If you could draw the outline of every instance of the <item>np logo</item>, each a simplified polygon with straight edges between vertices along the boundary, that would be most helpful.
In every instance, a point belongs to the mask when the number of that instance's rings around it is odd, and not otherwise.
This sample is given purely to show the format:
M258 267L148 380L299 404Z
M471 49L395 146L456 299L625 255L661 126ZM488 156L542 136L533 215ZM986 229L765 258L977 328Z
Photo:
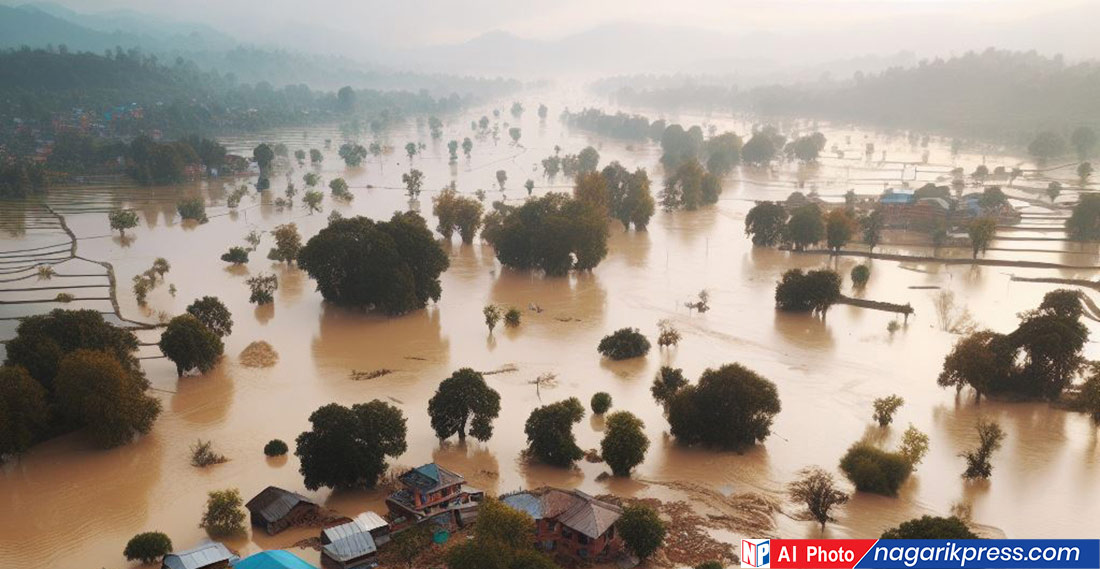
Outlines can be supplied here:
M768 539L750 539L741 541L741 554L740 559L742 568L770 568L770 543Z

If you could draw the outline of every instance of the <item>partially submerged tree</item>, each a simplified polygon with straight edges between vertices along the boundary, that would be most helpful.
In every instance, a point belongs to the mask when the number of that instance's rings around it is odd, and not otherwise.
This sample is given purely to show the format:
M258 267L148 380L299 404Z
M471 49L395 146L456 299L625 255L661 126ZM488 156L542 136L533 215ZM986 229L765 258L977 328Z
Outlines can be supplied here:
M572 430L573 424L580 422L584 415L584 410L579 400L574 397L537 408L532 411L526 422L524 430L528 441L527 453L531 458L550 465L564 467L570 466L585 454L577 445Z
M989 217L983 217L975 220L969 224L967 229L973 253L973 258L976 259L979 253L984 254L988 248L994 237L996 232L996 220Z
M500 307L490 304L483 307L483 314L485 321L490 333L491 334L502 316Z
M128 561L139 561L144 564L152 564L173 550L173 546L169 537L161 532L144 532L136 535L127 542L123 553Z
M819 467L814 466L802 469L795 480L788 484L787 491L791 500L805 506L810 517L819 523L823 532L827 522L835 521L831 513L833 509L846 503L849 499L849 495L838 487L832 474Z
M650 348L650 341L635 328L622 328L603 338L598 345L598 352L609 359L620 360L646 356Z
M276 242L276 246L269 251L268 259L279 262L294 263L302 247L300 234L295 223L289 223L287 224L277 225L273 231L271 232Z
M243 501L237 488L210 491L200 525L211 537L225 537L244 533L246 515L243 509Z
M29 374L23 366L5 365L0 368L0 416L5 419L0 421L0 458L9 455L18 455L29 449L46 431L50 418L46 389Z
M807 246L816 244L826 237L826 228L824 218L818 204L810 203L796 208L787 222L785 240L792 244L795 250L804 250Z
M215 296L205 296L196 300L186 308L187 312L196 318L211 331L220 337L228 336L232 330L233 322L231 314L227 307Z
M114 209L108 215L109 221L111 229L119 231L120 236L125 236L125 230L135 228L138 224L138 215L134 210L126 209Z
M250 289L250 302L259 305L269 304L274 301L274 293L278 287L278 280L275 274L270 274L262 273L254 277L247 279L246 282Z
M601 442L601 456L611 468L614 475L618 476L629 477L633 468L642 462L649 447L650 442L644 431L644 423L629 411L618 411L608 416L606 420L606 426L604 438Z
M782 279L777 285L775 291L776 309L795 312L810 312L824 317L828 310L840 297L841 278L836 272L826 269L809 271L805 273L800 269L791 269L784 273Z
M184 373L196 368L202 373L207 373L214 367L224 351L224 346L220 337L215 332L208 328L197 318L191 314L183 314L172 319L163 333L158 344L163 354L175 364L178 376L182 377Z
M476 233L482 224L483 205L475 199L459 195L453 185L444 188L437 196L433 197L433 213L438 219L437 230L448 241L456 230L459 233L464 243L471 244Z
M873 401L873 406L874 410L873 417L880 427L886 427L892 422L894 414L904 403L904 399L896 395L892 395L882 398L878 398Z
M657 322L659 333L657 343L659 347L677 346L681 338L681 334L671 321L667 319L663 319Z
M900 452L890 452L876 447L866 442L856 442L840 460L840 469L859 491L863 491L891 496L896 495L899 488L910 475L912 471L912 465Z
M589 205L559 193L549 193L543 196L529 199L517 207L499 205L495 211L486 216L485 225L482 235L495 249L497 258L503 265L518 269L543 270L549 276L562 276L572 269L590 270L596 267L607 254L608 228L604 214Z
M356 404L349 408L333 403L320 407L310 415L311 430L301 433L297 438L296 454L301 462L300 469L306 489L315 490L323 486L331 488L374 487L387 468L386 457L397 457L406 451L406 419L399 409L385 402L374 400L368 403Z
M610 409L612 405L612 397L607 392L598 392L591 397L590 406L594 415L602 415Z
M399 314L422 308L430 300L438 300L441 294L439 276L449 265L449 260L421 217L415 213L396 213L389 221L374 221L364 217L357 217L335 220L310 239L299 255L299 265L317 281L317 287L326 301L339 305L372 308L388 314Z
M988 479L992 472L992 465L990 459L993 453L1000 448L1006 435L997 422L980 419L976 427L980 443L976 449L960 454L967 461L967 467L963 475L964 478L971 479L979 478Z
M750 209L745 218L745 234L751 236L752 243L756 246L770 247L779 244L783 238L788 216L784 207L778 203L767 201L756 202L754 207Z
M918 518L912 519L902 523L898 527L888 529L881 535L881 539L976 539L980 537L972 532L964 520L954 516L948 517L938 517L927 515Z
M671 434L684 444L705 444L721 448L740 449L764 441L770 434L770 429L774 416L780 412L781 406L775 384L740 364L728 364L716 369L708 369L703 372L697 385L689 385L679 388L668 402L667 411Z
M71 424L82 425L93 441L103 447L113 447L129 442L135 435L148 433L161 409L160 401L145 394L147 382L143 376L130 372L117 359L107 352L78 349L60 360L53 383L54 396L57 412Z
M673 368L669 366L662 366L657 373L651 386L651 394L655 401L667 410L669 403L679 390L689 384L680 368Z
M234 265L239 265L247 263L249 259L248 256L249 253L247 249L239 246L235 246L230 248L227 252L221 255L221 260Z
M457 434L460 441L465 441L468 425L472 436L481 441L486 441L493 435L492 421L500 414L500 394L488 386L481 374L469 368L461 368L440 383L434 396L429 400L428 409L432 427L437 437L442 440Z
M850 276L854 287L863 288L869 280L871 273L870 267L866 264L859 264L852 268Z

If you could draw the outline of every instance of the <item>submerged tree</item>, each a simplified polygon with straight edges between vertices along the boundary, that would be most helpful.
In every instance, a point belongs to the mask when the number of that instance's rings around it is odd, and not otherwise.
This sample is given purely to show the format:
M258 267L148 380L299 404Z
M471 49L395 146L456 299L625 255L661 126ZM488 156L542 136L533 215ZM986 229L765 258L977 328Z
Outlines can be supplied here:
M202 373L207 373L214 367L224 350L224 346L220 337L192 314L188 313L174 318L169 322L158 344L163 354L176 365L178 377L182 377L184 373L196 368Z
M138 224L138 216L135 211L128 209L114 209L108 215L109 221L111 229L119 231L120 236L125 236L125 230L135 228Z
M980 419L976 427L979 438L979 444L977 449L960 454L967 461L967 468L962 476L968 479L981 478L986 479L991 476L992 470L990 459L993 453L1000 448L1006 435L997 422Z
M532 458L549 465L565 467L570 466L585 454L577 445L572 430L573 424L580 422L584 415L584 410L579 400L574 397L537 408L532 411L525 424L525 432L528 444L527 452Z
M792 501L799 503L805 506L810 517L819 523L823 532L827 522L835 521L831 514L832 509L849 501L849 494L838 488L832 474L816 466L806 468L800 471L797 478L788 485L788 495Z
M776 307L780 310L798 312L810 312L824 316L828 310L840 297L841 277L833 271L827 269L815 270L803 273L801 269L791 269L784 273L781 281L777 284L775 292Z
M611 468L614 475L618 476L629 477L632 469L643 461L650 442L644 431L644 423L634 415L626 411L619 411L607 416L605 435L601 443L601 455Z
M446 186L437 196L433 197L433 214L438 218L437 231L448 241L456 230L459 233L464 244L471 244L475 235L482 224L483 205L475 199L459 195L456 189L452 186Z
M620 360L646 356L650 348L650 341L635 328L622 328L609 335L605 336L600 342L598 346L599 353L612 360Z
M79 349L60 360L53 383L54 397L57 411L71 424L82 425L93 441L104 447L113 447L130 441L135 435L148 433L161 409L160 401L145 394L147 383L144 377L127 371L117 359L107 352Z
M587 204L560 193L549 193L543 196L529 199L517 207L499 205L495 211L486 216L483 236L495 249L497 258L503 265L518 269L544 270L550 276L565 275L570 269L587 270L594 269L607 254L608 228L604 214Z
M682 369L669 366L662 366L657 373L651 385L651 394L655 401L667 410L667 408L670 402L680 389L688 385L688 382L683 373Z
M432 427L437 437L442 440L456 434L461 442L465 440L468 423L470 427L470 435L481 441L486 441L493 435L492 421L498 416L500 409L500 394L488 386L481 374L469 368L462 368L440 383L434 396L429 400L428 409Z
M374 487L387 468L386 457L399 457L406 449L406 419L399 409L385 402L374 400L368 403L356 404L349 408L333 403L320 407L310 415L311 430L301 433L297 438L296 454L301 462L300 469L306 489L315 490L323 486L333 488Z
M244 533L246 516L242 507L244 503L237 488L209 491L205 510L199 525L213 537L224 537Z
M761 201L751 208L745 219L745 234L751 236L753 245L769 247L777 245L783 238L788 216L782 205L768 201Z
M689 385L679 388L668 402L667 411L672 435L685 444L706 444L722 448L739 449L764 441L770 434L770 429L774 416L782 410L775 383L738 364L728 364L716 369L708 369L703 372L697 385Z
M665 525L655 510L645 505L629 505L624 508L621 516L615 526L627 547L640 559L644 561L654 554L663 544L667 530Z
M302 247L301 240L296 224L290 223L276 226L272 233L276 242L276 246L269 251L268 259L280 262L294 263Z
M904 399L896 395L892 395L882 398L878 398L873 401L873 407L874 411L873 416L874 420L882 427L886 427L892 422L894 413L904 404Z
M250 302L259 305L269 304L274 301L274 293L278 287L278 281L276 276L273 274L262 273L254 277L247 279L246 282L250 289Z
M948 517L938 517L926 515L920 518L912 519L902 523L898 527L888 529L881 535L882 539L976 539L980 537L972 532L964 520L954 516Z

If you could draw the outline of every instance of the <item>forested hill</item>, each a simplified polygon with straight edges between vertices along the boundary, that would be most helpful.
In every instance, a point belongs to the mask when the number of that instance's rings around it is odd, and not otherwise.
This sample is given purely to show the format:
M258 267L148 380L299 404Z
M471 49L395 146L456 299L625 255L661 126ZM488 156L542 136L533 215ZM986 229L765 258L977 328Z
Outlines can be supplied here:
M858 121L890 127L946 132L964 136L995 137L1027 142L1040 129L1067 130L1082 125L1100 127L1100 62L1068 64L1060 57L1046 57L1034 53L990 50L947 59L924 61L914 67L896 68L865 76L858 73L847 81L825 81L813 84L762 87L748 90L710 85L648 88L640 85L621 87L613 94L621 103L660 107L676 104L690 107L746 110L768 116L789 115Z
M62 126L109 137L136 135L157 130L166 137L252 129L325 120L386 120L408 113L438 113L459 108L467 99L457 94L436 98L427 92L347 90L341 96L331 91L315 91L301 84L275 88L264 82L254 84L238 83L233 76L204 71L190 61L178 60L167 65L135 50L118 49L105 55L25 48L0 53L0 143L10 139L16 130L42 132Z

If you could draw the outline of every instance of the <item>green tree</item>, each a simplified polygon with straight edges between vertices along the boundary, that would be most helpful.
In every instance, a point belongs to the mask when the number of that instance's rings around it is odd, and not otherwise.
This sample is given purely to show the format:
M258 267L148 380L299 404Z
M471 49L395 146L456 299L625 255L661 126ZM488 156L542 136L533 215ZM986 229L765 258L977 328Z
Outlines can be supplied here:
M748 164L756 166L767 166L775 157L778 152L782 147L782 143L776 144L778 140L776 136L765 132L761 131L753 134L749 141L745 143L741 151L741 156L743 161Z
M339 199L346 202L350 201L354 198L354 194L350 193L347 182L342 178L336 178L329 183L329 187L333 198Z
M1011 364L1004 356L1008 354L1004 348L1007 344L1005 336L989 331L977 331L957 341L952 350L945 358L942 371L938 377L937 382L941 387L955 387L958 393L966 386L974 389L979 399L990 391L997 378L1002 378L1008 375Z
M183 220L192 220L201 223L206 223L208 219L205 212L205 204L201 198L188 198L177 202L177 211Z
M883 213L880 209L876 209L862 219L861 224L863 232L863 241L869 246L869 251L873 252L874 249L881 241L882 232L885 228L885 221Z
M428 300L438 300L441 294L439 276L449 265L449 260L421 217L412 212L394 214L390 221L377 222L361 216L333 221L308 241L299 254L299 264L317 283L318 288L325 300L339 305L371 308L390 314L399 314L424 307Z
M620 360L638 357L644 357L648 352L651 346L649 340L635 328L622 328L604 337L598 345L598 352L609 359Z
M184 373L196 368L202 373L206 373L213 369L225 349L220 337L213 331L205 326L202 321L190 314L183 314L172 319L163 333L158 344L163 354L176 365L178 377L182 377Z
M273 274L260 273L259 275L247 279L246 282L250 289L250 295L249 302L261 305L272 303L274 299L273 293L278 289L278 282L277 277Z
M784 149L785 152L789 158L793 158L803 163L807 163L816 162L821 152L825 148L826 140L825 136L819 132L812 133L814 134L799 137L787 144Z
M263 449L264 454L269 457L284 456L288 451L288 444L280 439L273 439L266 443Z
M820 209L815 203L810 203L795 209L787 223L786 240L790 242L796 250L802 250L809 246L817 243L826 237L826 229L825 222Z
M606 256L608 231L605 215L591 206L560 193L548 193L543 196L526 200L521 206L515 207L501 205L486 217L482 236L495 248L497 259L505 266L523 270L543 270L549 276L565 275L570 269L591 270Z
M826 235L826 241L829 248L835 252L839 252L852 238L855 234L859 227L858 223L853 219L845 209L832 209L825 217Z
M687 385L677 390L668 403L667 411L671 434L684 444L705 444L723 448L739 449L764 441L770 434L770 429L774 416L782 410L775 383L738 364L728 364L716 369L708 369L703 372L697 385Z
M976 426L979 438L979 444L977 449L960 454L967 461L967 468L962 476L968 479L981 478L986 479L991 476L992 470L990 459L993 453L1000 448L1006 435L997 422L980 419Z
M895 495L903 482L907 480L912 471L912 465L901 453L885 451L864 442L856 442L846 453L840 462L840 469L859 491L863 491L891 496Z
M1078 201L1074 206L1070 216L1065 223L1066 232L1070 239L1077 241L1100 241L1100 194L1080 194Z
M386 457L397 457L406 451L406 419L399 409L385 402L375 400L368 403L356 404L350 408L334 403L320 407L310 415L311 430L301 433L297 438L296 454L301 462L300 469L306 488L315 490L323 486L331 488L374 487L387 468Z
M313 190L308 190L303 194L302 199L303 204L308 209L310 214L323 211L321 206L324 196L321 191Z
M432 427L437 437L442 440L457 434L460 441L465 441L467 425L471 425L470 434L479 441L486 441L493 435L492 421L500 414L500 394L488 386L481 374L469 368L461 368L440 383L434 396L429 400L428 409Z
M787 493L791 500L804 505L810 517L819 523L823 532L827 522L835 521L830 512L836 507L848 502L850 495L838 488L832 474L816 466L800 470L796 479L788 484Z
M311 163L315 165L323 162L323 155L320 150L316 149L310 149L309 154Z
M244 264L248 262L248 250L243 247L235 246L230 248L227 252L222 254L220 258L224 262L230 263L236 265Z
M428 120L430 135L433 139L437 139L441 138L442 134L443 126L443 122L439 118L434 116L430 116Z
M413 169L402 175L402 181L406 187L406 194L410 200L414 200L418 199L423 183L423 172L417 169Z
M996 220L989 217L984 217L975 220L970 223L968 227L968 235L971 242L973 253L973 257L976 259L979 252L983 253L987 250L995 235L996 229Z
M173 547L171 540L167 535L161 532L143 532L132 537L127 543L123 553L127 560L132 561L137 560L145 564L151 564L172 551Z
M655 202L650 189L650 180L645 170L639 167L632 174L616 160L604 168L601 173L609 195L609 214L620 221L627 230L632 222L636 230L640 231L645 230L655 210Z
M296 224L290 223L276 226L272 233L277 245L269 251L268 258L278 262L294 263L302 247L301 240Z
M79 349L61 358L54 384L54 394L56 407L61 416L77 425L82 425L93 441L104 447L118 446L131 440L135 435L148 433L161 410L160 401L145 394L147 383L143 377L127 371L123 364L108 352Z
M0 368L0 458L7 455L17 455L27 450L44 435L50 419L46 390L23 367L6 365Z
M914 427L910 425L903 434L901 444L898 451L912 467L915 467L922 461L928 450L929 444L929 437L925 434Z
M854 266L849 274L854 287L863 288L869 280L871 273L870 265L864 264Z
M792 269L785 272L775 291L776 308L783 311L804 312L810 312L825 315L830 307L840 298L841 277L833 271L827 269L815 270L803 273L801 269Z
M888 529L881 535L881 539L976 539L980 537L973 533L964 521L955 516L947 517L938 517L926 515L919 518L911 519L894 528Z
M607 416L605 435L601 443L601 455L611 468L614 475L618 476L629 477L632 469L643 461L650 442L644 431L644 423L634 415L626 411L619 411Z
M465 137L462 143L462 148L465 156L469 161L473 145L472 141L469 137Z
M505 186L507 179L507 174L506 170L501 169L496 171L496 177L499 186L502 191Z
M754 246L772 247L776 245L782 240L786 226L788 216L782 205L768 201L759 201L747 214L745 220L745 234L751 237Z
M427 524L414 524L414 525L398 533L393 534L391 541L399 559L405 562L407 567L412 568L415 561L418 557L431 547L432 537L431 530Z
M587 146L579 152L577 156L578 161L577 166L577 173L580 174L597 171L600 156L597 150L591 146Z
M680 368L673 368L669 366L662 366L657 373L651 386L651 392L653 399L666 409L670 402L680 389L689 384Z
M647 559L663 545L667 530L665 524L660 518L655 510L645 505L629 505L624 508L621 516L616 523L616 527L626 546L643 561Z
M209 491L206 506L199 527L205 529L211 537L223 537L243 534L245 530L245 523L246 515L243 509L243 501L237 488Z
M232 330L233 322L231 313L225 305L215 296L205 296L196 300L186 308L186 312L198 319L203 325L220 337L228 336Z
M275 158L275 154L272 148L266 143L261 143L254 148L253 153L253 158L259 168L261 175L266 176L270 171L271 165Z
M521 137L522 132L519 127L511 127L509 130L509 137L513 140L513 144L518 144Z
M477 523L474 527L474 538L449 548L446 553L446 562L448 569L554 569L558 567L549 558L535 549L535 521L525 512L514 509L494 498L488 498L480 504Z
M118 230L121 236L125 236L125 230L135 228L138 224L138 215L134 210L124 209L116 209L111 211L108 215L110 226L112 230Z
M584 415L584 410L579 400L574 397L537 408L532 411L525 424L525 432L528 444L527 452L534 459L553 466L568 467L585 454L577 445L572 430L573 424L580 422Z
M348 167L358 167L366 157L368 153L367 149L360 144L352 143L344 143L339 150L339 155L345 162Z
M407 155L410 160L417 154L418 148L415 142L408 142L405 146L405 150Z
M598 392L591 397L590 407L595 415L602 415L610 409L612 405L612 399L609 393L603 392Z
M892 422L894 413L904 404L904 399L896 395L891 395L883 398L878 398L873 401L873 408L874 410L873 417L880 427L886 427Z
M504 318L505 324L507 327L514 328L519 326L521 322L521 313L519 309L515 307L509 307L505 313Z
M463 242L469 245L482 225L483 205L475 199L459 195L453 186L446 186L437 196L433 197L433 213L438 219L437 229L444 238L449 240L454 232L458 231Z

